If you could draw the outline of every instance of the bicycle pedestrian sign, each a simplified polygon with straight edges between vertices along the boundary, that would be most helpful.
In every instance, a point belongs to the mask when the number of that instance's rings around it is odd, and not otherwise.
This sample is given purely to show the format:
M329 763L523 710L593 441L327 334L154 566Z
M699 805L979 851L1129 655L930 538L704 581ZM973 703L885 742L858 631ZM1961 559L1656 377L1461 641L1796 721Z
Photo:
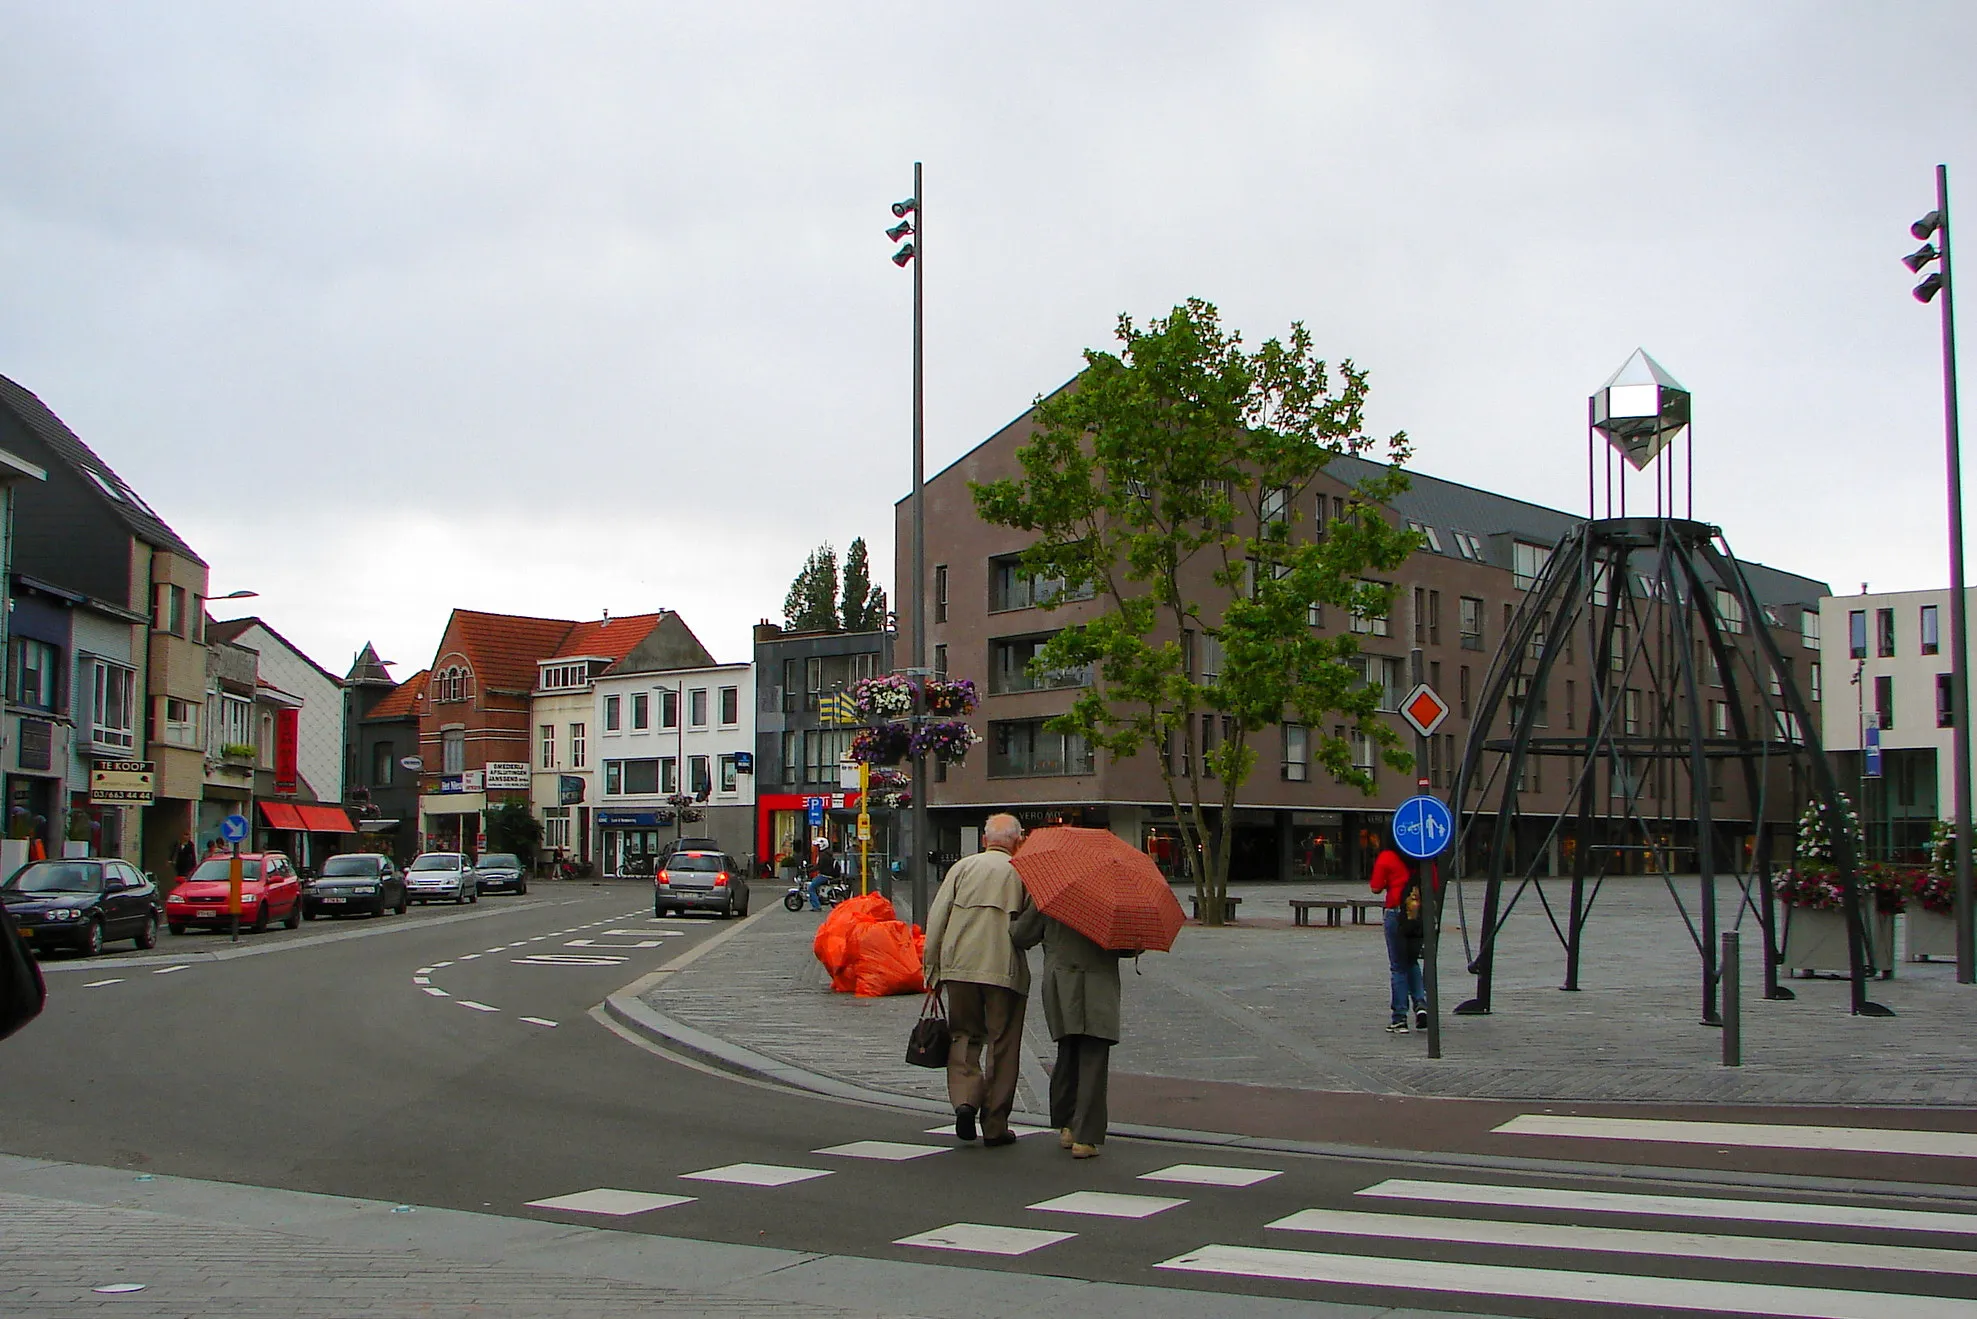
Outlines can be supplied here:
M1404 854L1415 859L1428 859L1440 854L1450 843L1453 833L1453 819L1448 807L1437 798L1422 795L1410 798L1399 805L1394 812L1392 830L1394 844Z

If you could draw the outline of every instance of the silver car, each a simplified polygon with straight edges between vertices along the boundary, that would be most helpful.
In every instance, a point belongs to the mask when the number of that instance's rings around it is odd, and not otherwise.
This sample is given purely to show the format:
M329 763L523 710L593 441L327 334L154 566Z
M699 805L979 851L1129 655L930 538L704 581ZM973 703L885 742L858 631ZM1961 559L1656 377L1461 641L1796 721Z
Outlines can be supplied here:
M406 896L409 901L421 903L444 900L457 903L478 902L478 885L472 863L463 854L455 852L427 852L417 856L405 873Z

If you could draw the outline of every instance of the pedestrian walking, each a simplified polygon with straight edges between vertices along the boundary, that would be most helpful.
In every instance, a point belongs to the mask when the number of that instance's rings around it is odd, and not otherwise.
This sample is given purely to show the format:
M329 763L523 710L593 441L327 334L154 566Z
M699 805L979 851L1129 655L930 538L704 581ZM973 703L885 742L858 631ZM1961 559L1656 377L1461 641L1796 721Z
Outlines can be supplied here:
M1024 839L1022 826L1012 815L990 815L983 828L983 851L954 864L943 879L927 916L923 976L928 989L944 993L951 1039L947 1060L947 1085L958 1139L975 1140L978 1116L984 1146L1011 1146L1017 1139L1007 1126L1018 1082L1023 1025L1030 982L1028 958L1012 939L1013 919L1027 902L1023 883L1010 859Z
M1422 913L1426 899L1421 870L1424 863L1403 858L1390 842L1381 847L1374 863L1368 888L1383 895L1383 920L1390 975L1390 1020L1387 1031L1397 1034L1409 1033L1410 1007L1414 1027L1427 1028L1427 1005L1421 961L1424 933Z
M1047 1027L1058 1048L1049 1088L1051 1123L1058 1128L1060 1145L1079 1159L1097 1157L1108 1127L1109 1051L1121 1036L1119 959L1138 956L1137 950L1108 950L1072 927L1027 904L1012 927L1018 948L1044 945L1043 998Z
M196 869L199 859L192 834L188 831L184 835L173 856L173 870L177 879L182 882Z

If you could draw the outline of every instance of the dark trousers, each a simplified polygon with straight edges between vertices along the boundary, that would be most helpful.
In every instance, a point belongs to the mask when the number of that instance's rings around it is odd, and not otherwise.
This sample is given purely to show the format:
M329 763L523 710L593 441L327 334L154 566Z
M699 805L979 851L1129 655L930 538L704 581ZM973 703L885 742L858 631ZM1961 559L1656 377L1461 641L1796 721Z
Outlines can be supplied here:
M1108 1124L1107 1101L1110 1041L1087 1035L1068 1035L1059 1040L1056 1064L1051 1076L1049 1092L1052 1125L1059 1129L1070 1128L1074 1143L1095 1146L1104 1142Z
M952 1106L972 1105L979 1112L983 1137L997 1137L1006 1133L1018 1083L1026 999L1007 988L970 982L943 981L951 1040L947 1063L948 1090Z

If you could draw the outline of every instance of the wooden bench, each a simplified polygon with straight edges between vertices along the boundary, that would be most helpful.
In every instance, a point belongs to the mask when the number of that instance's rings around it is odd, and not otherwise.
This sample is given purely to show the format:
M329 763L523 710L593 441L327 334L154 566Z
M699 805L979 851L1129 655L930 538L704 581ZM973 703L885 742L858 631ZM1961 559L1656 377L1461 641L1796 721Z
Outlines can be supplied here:
M1231 922L1236 920L1238 915L1237 909L1243 898L1235 896L1225 896L1223 917L1225 922ZM1193 918L1197 921L1201 921L1201 901L1199 895L1190 895L1190 900L1193 910Z
M1323 909L1325 916L1325 926L1338 927L1341 923L1341 912L1351 909L1353 925L1367 924L1367 912L1384 905L1380 898L1350 898L1296 899L1288 900L1294 915L1294 925L1310 926L1310 912L1314 909Z

